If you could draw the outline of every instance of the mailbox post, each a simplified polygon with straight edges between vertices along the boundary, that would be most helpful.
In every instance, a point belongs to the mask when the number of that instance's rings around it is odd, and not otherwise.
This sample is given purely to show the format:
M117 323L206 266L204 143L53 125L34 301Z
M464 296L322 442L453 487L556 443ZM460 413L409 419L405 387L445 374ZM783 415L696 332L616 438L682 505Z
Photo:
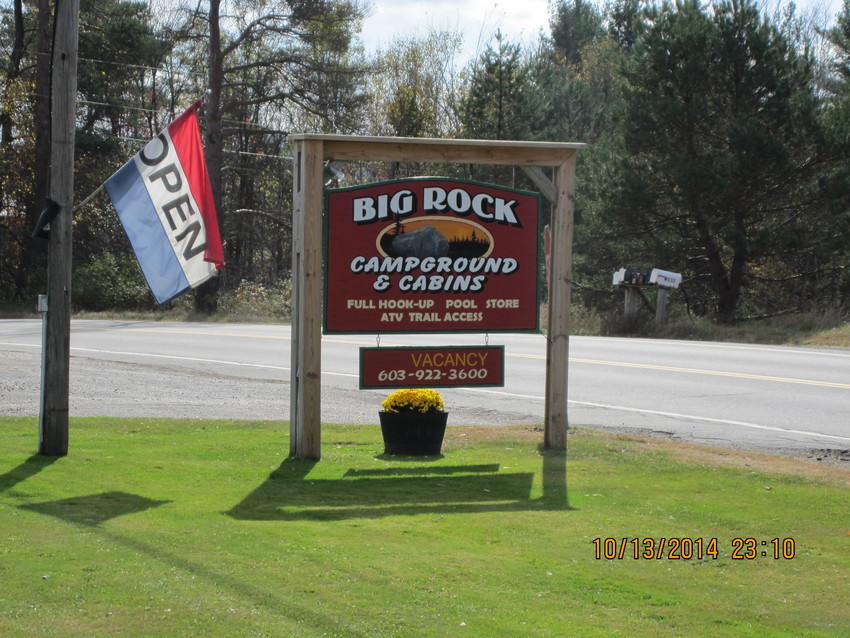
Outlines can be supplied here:
M636 322L638 297L640 289L652 288L657 290L655 322L659 325L666 320L666 303L669 290L678 288L682 278L680 274L654 268L650 271L622 268L613 274L612 286L624 289L625 294L624 313L626 321L632 323Z

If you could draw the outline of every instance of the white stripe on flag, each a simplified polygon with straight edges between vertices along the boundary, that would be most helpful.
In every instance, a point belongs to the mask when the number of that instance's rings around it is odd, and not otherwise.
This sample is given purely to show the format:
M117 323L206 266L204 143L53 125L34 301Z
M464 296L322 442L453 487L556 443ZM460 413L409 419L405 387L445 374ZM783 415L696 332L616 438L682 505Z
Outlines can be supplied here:
M202 218L168 130L166 129L133 158L137 169L147 190L163 229L173 249L179 264L191 286L195 287L217 273L215 265L205 261L206 235Z

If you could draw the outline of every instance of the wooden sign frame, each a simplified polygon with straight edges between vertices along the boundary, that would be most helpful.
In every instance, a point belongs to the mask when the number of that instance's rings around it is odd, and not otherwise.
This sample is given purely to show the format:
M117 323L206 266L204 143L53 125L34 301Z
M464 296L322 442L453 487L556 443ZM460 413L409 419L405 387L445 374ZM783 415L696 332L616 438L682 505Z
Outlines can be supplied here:
M352 161L424 162L506 165L521 166L553 206L551 224L552 249L549 294L544 431L544 448L566 449L567 417L567 395L575 174L575 154L584 144L572 143L377 137L311 134L296 134L289 137L295 144L293 203L293 280L290 409L290 457L319 460L321 453L321 371L323 185L323 169L325 160ZM554 183L539 168L552 166Z

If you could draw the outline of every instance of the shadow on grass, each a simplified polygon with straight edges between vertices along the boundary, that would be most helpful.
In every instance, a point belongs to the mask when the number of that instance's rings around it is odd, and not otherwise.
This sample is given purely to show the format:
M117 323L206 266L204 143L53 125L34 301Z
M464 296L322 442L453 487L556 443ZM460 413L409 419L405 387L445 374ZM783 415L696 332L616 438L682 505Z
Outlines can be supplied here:
M51 457L35 454L19 465L0 476L0 492L4 492L10 490L18 484L34 476L57 461L60 457Z
M533 511L569 509L566 496L566 455L562 452L541 449L543 495L539 498L530 497L534 473L500 472L500 464L443 466L426 464L436 457L423 459L399 458L390 468L350 470L339 480L311 480L307 478L316 462L288 459L228 514L236 519L261 520L337 519L445 512L470 513L494 511ZM349 626L345 619L312 603L300 603L250 581L239 578L225 568L214 568L205 560L195 560L153 539L141 540L102 524L114 518L144 511L167 503L123 492L116 491L25 505L18 507L93 529L103 538L161 563L200 578L218 591L224 589L256 606L269 609L294 625L308 624L317 632L363 638L371 634ZM37 473L57 460L35 456L0 477L0 491L9 489Z
M258 487L225 514L240 520L294 521L299 520L342 520L356 518L377 518L385 516L443 513L469 513L551 509L556 510L569 509L566 485L566 452L541 449L543 492L541 498L531 498L534 474L530 472L501 472L498 464L458 466L434 466L420 465L425 459L385 457L397 461L397 466L382 469L348 470L342 478L311 480L307 478L317 461L287 459Z
M99 536L119 545L133 550L171 568L178 568L193 578L197 575L218 590L223 587L247 601L253 606L264 606L293 623L307 622L310 626L322 630L325 634L339 635L344 621L334 615L313 609L312 605L298 604L250 582L238 578L224 569L214 569L205 561L192 560L154 540L149 542L136 539L127 534L112 530L101 524L114 518L147 510L171 502L154 500L118 491L18 506L22 509L58 518L78 525L95 528ZM346 627L346 634L356 638L366 638L367 633L354 631Z
M150 499L136 495L118 491L103 493L45 502L22 505L21 509L32 511L62 519L73 523L90 526L96 526L114 518L144 511L171 502Z
M143 511L171 501L158 501L120 491L111 491L98 494L70 498L53 501L20 505L21 509L32 511L62 519L74 523L86 525L98 525L113 518ZM61 457L49 457L41 455L33 455L21 464L0 476L0 493L8 491L20 483L34 476L57 461Z

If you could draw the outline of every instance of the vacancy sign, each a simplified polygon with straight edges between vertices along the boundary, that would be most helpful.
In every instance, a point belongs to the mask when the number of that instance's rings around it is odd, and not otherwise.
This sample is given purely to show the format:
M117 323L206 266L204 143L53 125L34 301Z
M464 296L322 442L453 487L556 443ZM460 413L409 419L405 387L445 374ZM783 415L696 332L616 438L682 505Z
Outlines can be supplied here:
M540 236L539 227L540 195L486 184L441 178L416 178L327 191L325 214L325 333L478 332L521 332L538 330Z
M444 347L377 347L360 349L360 389L478 386L504 387L504 346L448 346Z

